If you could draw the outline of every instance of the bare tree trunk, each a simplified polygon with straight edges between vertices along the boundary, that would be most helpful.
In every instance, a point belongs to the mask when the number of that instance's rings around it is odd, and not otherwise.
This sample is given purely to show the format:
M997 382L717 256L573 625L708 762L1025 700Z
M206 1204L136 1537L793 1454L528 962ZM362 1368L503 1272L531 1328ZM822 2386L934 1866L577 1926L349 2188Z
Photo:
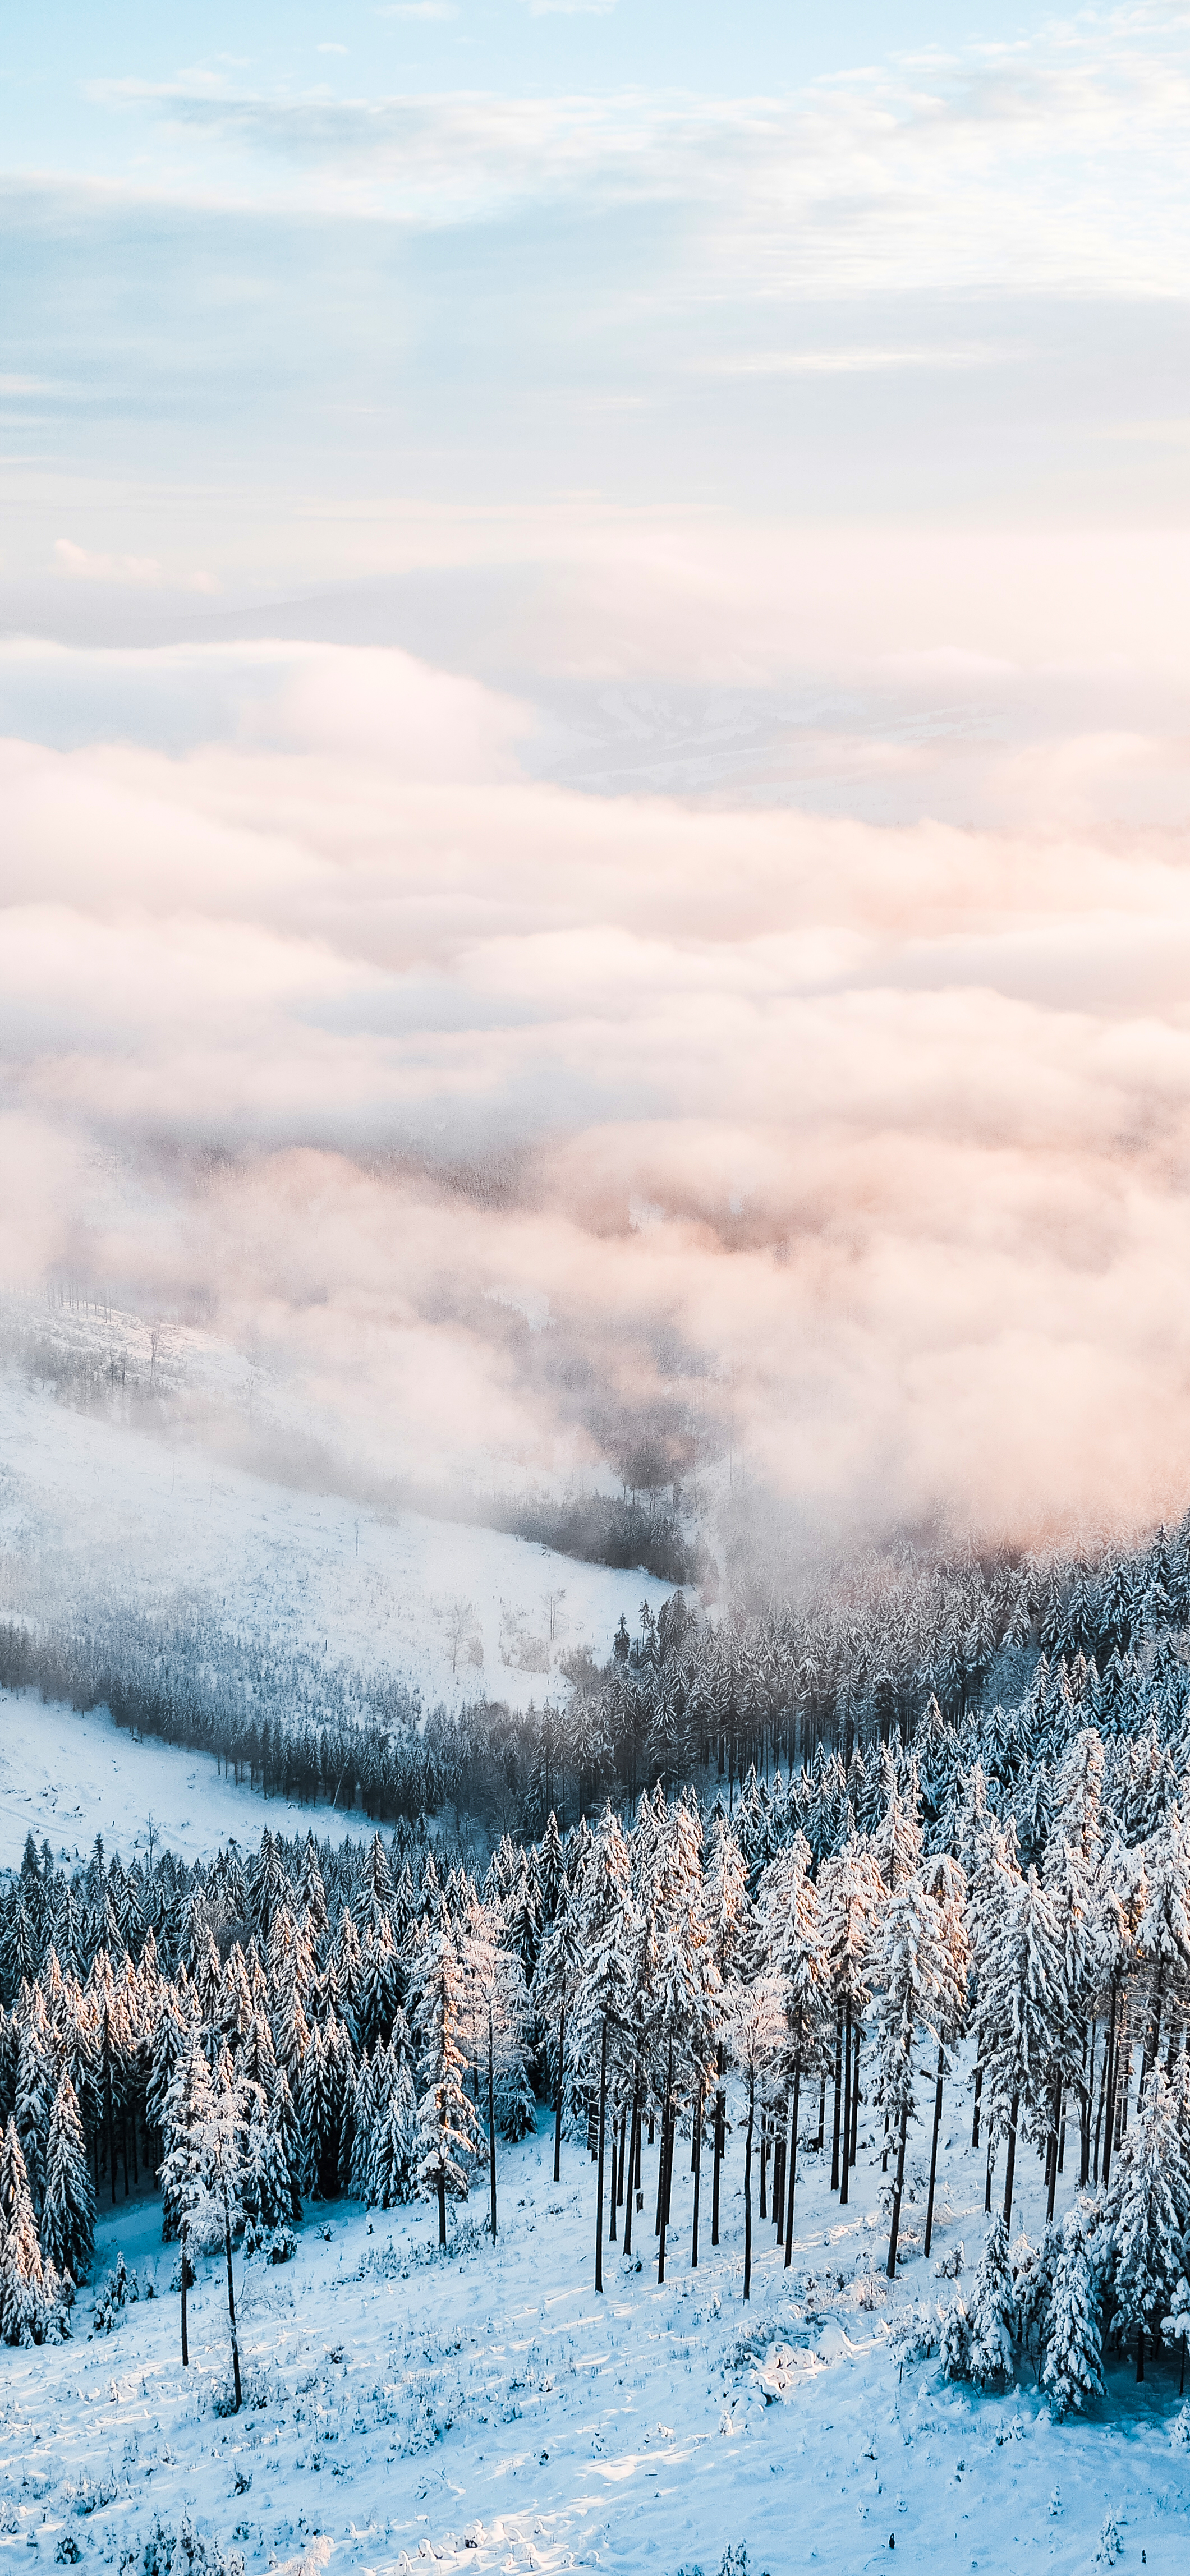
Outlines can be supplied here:
M1010 2229L1011 2221L1019 2106L1019 2096L1014 2094L1011 2105L1007 2149L1005 2192L1003 2214L1006 2229Z
M235 2411L238 2412L242 2404L242 2389L234 2297L231 2226L229 2200L225 2181L222 2192L223 2202L228 2307L235 2401Z
M1051 2133L1049 2143L1049 2163L1047 2209L1047 2225L1053 2222L1056 2193L1056 2185L1060 2154L1059 2130L1061 2114L1061 2084L1059 2079L1055 2083L1051 2108Z
M944 2050L940 2045L938 2056L926 2222L924 2238L924 2254L928 2258L931 2248L939 2136L942 2116L945 2060Z
M698 2247L703 2109L703 2096L700 2084L695 2106L693 2153L693 2204L691 2270L698 2267Z
M184 2213L181 2220L181 2352L182 2366L188 2367L187 2273L188 2263L187 2232L187 2220Z
M554 2183L560 2182L560 2163L562 2136L564 2085L565 2006L563 2004L559 2019L558 2055L555 2112L554 2158Z
M980 2141L980 2116L983 2073L982 2063L977 2063L975 2072L972 2137L972 2149L977 2151Z
M624 2236L624 2256L631 2254L635 2187L635 2171L639 2147L640 2109L639 2096L634 2082L628 2153L628 2181Z
M834 2107L830 2188L833 2192L839 2188L839 2157L841 2114L841 2097L843 2054L843 2013L841 2008L837 2016L834 2067Z
M842 2109L843 2121L841 2145L841 2168L839 2186L840 2207L849 2204L849 2193L851 2102L851 2074L852 2018L848 2009L845 2024L842 2087Z
M603 2290L602 2249L602 2229L605 2169L605 2142L607 2075L607 2021L605 2016L602 2027L598 2123L598 2150L597 2209L595 2255L595 2291L600 2294Z
M794 2202L798 2140L798 2121L801 2066L799 2057L795 2062L785 2214L785 2245L784 2268L789 2269L792 2260Z
M719 2080L715 2101L712 2216L712 2246L717 2248L719 2241L720 2213L720 2173L725 2141L725 2096L722 2084L725 2060L723 2043L719 2042L717 2054L717 2075Z
M892 2203L889 2246L886 2267L887 2279L895 2282L900 2219L903 2191L908 2119L908 2100L903 2104L899 2133L897 2162Z
M494 2111L494 2037L492 2013L489 2008L488 2021L488 2132L489 2136L491 2236L494 2244L497 2234L497 2188L496 2133Z
M745 2158L745 2259L743 2297L746 2303L750 2300L752 2252L752 2192L751 2181L755 2104L755 2073L751 2072L749 2078L749 2090Z
M665 2274L665 2258L669 2211L674 2128L676 2124L672 2093L673 2067L673 2050L671 2042L668 2049L665 2088L662 2109L660 2160L661 2168L658 2283L663 2285Z

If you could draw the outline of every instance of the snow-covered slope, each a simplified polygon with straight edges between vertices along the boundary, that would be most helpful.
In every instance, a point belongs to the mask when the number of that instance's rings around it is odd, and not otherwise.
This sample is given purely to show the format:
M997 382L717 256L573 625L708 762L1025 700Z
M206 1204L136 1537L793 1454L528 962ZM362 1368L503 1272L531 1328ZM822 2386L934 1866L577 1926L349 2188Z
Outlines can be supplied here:
M228 1626L404 1678L430 1703L500 1698L519 1708L564 1690L559 1658L586 1644L604 1658L622 1611L634 1626L642 1598L657 1606L670 1588L637 1571L617 1573L475 1525L436 1521L414 1513L389 1518L336 1496L314 1495L213 1463L194 1442L163 1440L82 1412L29 1384L12 1368L0 1373L0 1548L6 1560L3 1612L52 1620L57 1604L107 1598L151 1606L187 1594L200 1597Z
M552 2184L552 2141L544 2134L502 2155L500 2231L495 2249L481 2226L483 2190L462 2213L444 2259L425 2206L382 2215L339 2203L311 2211L285 2268L236 2267L250 2398L238 2418L220 2417L211 2402L228 2364L221 2265L208 2259L191 2312L191 2368L179 2367L176 2248L161 2246L159 2202L133 2202L102 2218L97 2278L118 2249L159 2296L127 2309L112 2334L87 2341L91 2293L76 2310L76 2340L63 2348L0 2353L0 2550L120 2565L157 2515L176 2527L185 2511L256 2570L279 2561L396 2576L416 2565L484 2571L594 2567L717 2576L727 2548L747 2547L749 2576L812 2568L848 2576L894 2559L899 2569L1020 2571L1036 2564L1089 2576L1107 2511L1118 2518L1127 2569L1183 2570L1190 2541L1190 2448L1175 2448L1176 2376L1159 2360L1142 2390L1119 2368L1091 2421L1055 2425L1031 2386L998 2397L944 2382L935 2361L901 2362L894 2320L912 2300L950 2296L918 2256L921 2198L909 2201L905 2279L885 2298L878 2142L862 2142L849 2211L828 2195L829 2157L804 2159L791 2270L758 2219L753 2302L741 2306L742 2128L737 2123L726 2172L724 2245L712 2251L704 2190L702 2262L689 2268L690 2179L678 2158L669 2279L656 2287L651 2215L657 2152L645 2153L644 2268L608 2249L605 2296L591 2289L594 2170L580 2145L566 2145L561 2187ZM982 2158L969 2150L969 2097L957 2094L936 2252L965 2241L969 2266L983 2243ZM1019 2216L1037 2236L1040 2174L1029 2157Z
M209 1856L230 1838L254 1849L264 1825L286 1834L371 1833L372 1828L359 1813L339 1820L327 1805L314 1810L280 1799L253 1795L218 1772L214 1758L149 1740L136 1740L116 1726L105 1709L80 1714L30 1693L0 1692L0 1870L19 1866L27 1834L49 1841L56 1862L85 1857L97 1835L127 1863L137 1854L146 1858L150 1837L156 1850L168 1846L189 1861Z

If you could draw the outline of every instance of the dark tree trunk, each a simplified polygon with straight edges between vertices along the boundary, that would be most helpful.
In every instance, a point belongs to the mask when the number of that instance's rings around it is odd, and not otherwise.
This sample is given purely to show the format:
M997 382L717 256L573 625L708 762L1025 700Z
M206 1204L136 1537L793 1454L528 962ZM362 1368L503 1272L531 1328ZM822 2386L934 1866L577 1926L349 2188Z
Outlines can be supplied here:
M598 2163L596 2236L595 2245L595 2291L600 2294L603 2289L603 2255L602 2230L605 2169L605 2143L607 2076L607 2021L605 2016L602 2027L600 2083L599 2090L597 2163Z
M944 2049L940 2046L938 2054L926 2222L924 2238L924 2254L928 2258L931 2248L938 2148L942 2115L945 2060Z
M694 2126L693 2155L693 2207L691 2253L691 2270L698 2268L698 2248L703 2110L703 2095L700 2087L696 2100Z
M494 2244L497 2234L497 2187L496 2132L494 2112L494 2036L492 2018L489 2011L488 2028L488 2121L490 2173L490 2204L491 2236Z
M832 2160L830 2186L832 2191L838 2190L840 2181L839 2162L841 2116L841 2098L843 2055L843 2014L841 2009L837 2015L834 2066L834 2108L832 2142Z
M720 2042L717 2053L717 2075L719 2080L715 2098L712 2213L712 2246L717 2247L719 2243L720 2213L720 2178L725 2139L725 2095L722 2087L725 2059L723 2042Z
M983 2072L982 2063L978 2063L975 2070L972 2137L972 2149L977 2151L980 2141L980 2115Z
M227 2187L224 2182L223 2192L224 2228L229 2322L235 2402L235 2412L239 2411L242 2404L241 2374L235 2311L230 2212Z
M752 2252L752 2191L751 2180L755 2103L755 2075L751 2074L749 2080L749 2091L745 2157L745 2259L743 2296L745 2303L750 2300Z
M799 2059L795 2061L785 2213L785 2245L784 2268L789 2269L792 2260L794 2205L798 2141L798 2121L801 2067Z
M187 2220L183 2214L180 2227L181 2255L181 2352L182 2366L188 2367L187 2273L188 2269Z
M896 2262L903 2191L908 2119L908 2102L903 2105L899 2134L897 2162L892 2205L889 2245L886 2269L888 2280L896 2280Z
M562 2134L564 2091L564 2064L565 2006L560 2012L559 2025L554 2144L554 2183L560 2182L560 2162Z
M1019 2106L1019 2096L1014 2094L1011 2105L1007 2147L1005 2191L1003 2212L1006 2229L1010 2229L1012 2209Z
M851 2102L851 2075L852 2019L848 2010L845 2022L842 2087L842 2112L841 2165L839 2186L840 2206L849 2205L849 2193Z
M628 2181L624 2235L624 2252L626 2256L631 2254L635 2188L635 2171L639 2153L640 2107L638 2094L634 2087L629 2135L628 2164Z

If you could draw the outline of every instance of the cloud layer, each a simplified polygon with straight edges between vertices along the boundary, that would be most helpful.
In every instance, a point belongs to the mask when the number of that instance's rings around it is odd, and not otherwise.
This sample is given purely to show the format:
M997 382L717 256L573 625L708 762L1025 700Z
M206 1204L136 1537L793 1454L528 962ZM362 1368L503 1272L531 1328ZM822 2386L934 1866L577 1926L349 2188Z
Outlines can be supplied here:
M532 776L533 717L524 704L391 651L264 643L126 657L125 685L207 709L204 737L172 752L109 736L71 749L14 737L0 754L6 840L0 1003L10 1104L2 1135L11 1284L66 1274L139 1310L192 1318L268 1367L293 1417L370 1475L502 1485L524 1472L753 1478L815 1520L869 1525L945 1509L979 1526L1033 1533L1063 1518L1140 1515L1183 1502L1190 1441L1190 1011L1190 878L1184 833L1142 811L1158 768L1185 800L1186 742L1102 733L984 747L982 821L884 823L685 797L592 795ZM113 658L9 647L8 676L111 691ZM904 748L868 732L869 757L895 777ZM928 781L946 761L927 737L916 754Z

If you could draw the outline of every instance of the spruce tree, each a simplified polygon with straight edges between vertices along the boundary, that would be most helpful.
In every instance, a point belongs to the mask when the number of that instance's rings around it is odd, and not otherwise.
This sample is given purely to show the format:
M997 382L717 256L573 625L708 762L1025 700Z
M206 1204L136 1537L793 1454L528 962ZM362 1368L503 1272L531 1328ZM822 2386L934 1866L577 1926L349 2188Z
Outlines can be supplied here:
M1012 2377L1016 2322L1015 2292L1009 2255L1007 2226L1002 2216L994 2219L968 2302L969 2352L969 2375L986 2385L991 2379Z
M1128 2132L1107 2208L1112 2231L1111 2284L1117 2318L1123 2330L1137 2333L1137 2382L1144 2378L1146 2336L1170 2305L1170 2297L1181 2268L1181 2252L1190 2213L1190 2174L1175 2101L1161 2069L1152 2075L1142 2106Z
M608 1805L603 1814L584 1863L581 1886L577 1893L577 1944L581 1967L573 2018L575 2060L598 2107L597 2190L594 2284L597 2293L603 2289L603 2226L607 2098L611 2048L626 2014L625 1972L634 1912L631 1891L631 1861L618 1820Z
M444 1915L420 1947L417 1959L417 1984L413 2020L419 2045L418 2154L418 2187L424 2196L437 2202L440 2248L447 2243L446 2206L448 2198L464 2199L469 2190L469 2168L479 2151L480 2133L476 2111L461 2082L466 2062L460 2039L463 2004L461 1971L454 1935Z
M11 2345L42 2342L47 2324L47 2287L27 2171L14 2120L10 2117L0 2152L0 2340Z
M1088 2210L1075 2208L1064 2219L1044 2326L1045 2358L1041 2376L1055 2419L1062 2420L1072 2409L1081 2411L1089 2399L1103 2394L1101 2303L1102 2288L1094 2238L1094 2215Z
M76 2284L87 2278L93 2257L95 2204L86 2140L73 2086L64 2074L56 2092L50 2121L41 2225L41 2246L44 2261L60 2273L68 2272Z

